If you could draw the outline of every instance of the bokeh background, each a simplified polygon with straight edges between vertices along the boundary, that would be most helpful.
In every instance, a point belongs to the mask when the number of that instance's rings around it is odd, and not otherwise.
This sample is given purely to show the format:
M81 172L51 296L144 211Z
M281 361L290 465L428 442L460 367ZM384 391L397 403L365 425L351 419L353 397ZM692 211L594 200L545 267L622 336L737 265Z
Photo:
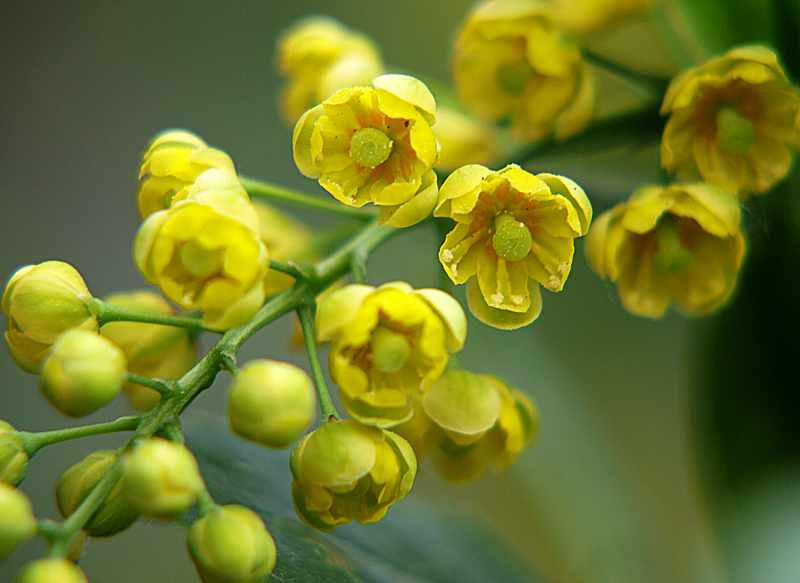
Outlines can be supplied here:
M513 333L494 331L471 320L469 343L461 359L473 369L502 375L536 399L544 417L541 439L510 472L464 487L448 486L424 471L415 494L474 515L512 545L522 558L552 583L795 583L800 580L800 477L797 409L798 237L800 217L790 184L748 210L753 248L740 295L725 313L700 323L672 315L657 323L633 317L621 308L614 292L589 272L580 247L571 279L562 295L545 293L543 316L532 327ZM241 172L317 193L319 187L299 175L291 160L289 132L278 115L274 47L278 33L298 18L315 13L329 14L377 39L388 64L446 81L451 40L470 0L406 0L399 2L258 0L174 2L139 0L135 2L4 0L0 28L0 274L10 274L18 265L58 258L77 266L96 296L145 285L131 261L131 244L139 222L134 199L136 173L142 148L156 131L169 127L188 127L232 156ZM82 566L96 582L196 581L185 550L185 533L179 526L142 523L112 540L90 542ZM537 159L533 168L565 172L585 186L596 207L603 209L644 181L658 179L657 140L650 136L593 150ZM369 261L370 281L407 280L420 287L439 283L434 229L414 237L397 237ZM5 351L0 352L0 417L25 430L44 430L71 424L44 403L33 377L20 373ZM51 486L64 469L92 450L121 443L122 435L52 446L38 455L23 486L41 516L57 516ZM675 70L669 52L652 23L631 21L614 32L591 39L595 48L633 65L668 74ZM305 364L305 357L286 348L292 322L285 318L252 340L242 357L270 356ZM610 77L601 115L630 108L641 96ZM191 407L212 416L224 416L225 377ZM0 581L9 581L21 564L44 550L33 542L0 567ZM87 420L102 421L130 411L122 399ZM784 57L790 65L798 59L797 35L783 37ZM750 27L752 40L770 37L760 11ZM746 1L742 5L792 8L793 0ZM682 31L691 49L704 26ZM714 31L713 10L701 23ZM316 225L324 219L302 215Z

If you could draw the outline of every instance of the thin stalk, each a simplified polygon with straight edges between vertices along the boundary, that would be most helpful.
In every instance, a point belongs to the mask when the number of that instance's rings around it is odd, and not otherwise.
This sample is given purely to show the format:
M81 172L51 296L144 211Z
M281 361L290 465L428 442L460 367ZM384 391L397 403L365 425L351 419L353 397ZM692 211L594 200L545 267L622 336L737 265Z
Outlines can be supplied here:
M367 257L365 253L361 252L361 250L357 250L352 254L351 263L351 271L353 276L353 280L357 283L365 283L367 278L367 266L366 268Z
M314 322L315 304L311 301L300 306L297 311L300 321L303 333L305 346L311 366L313 376L319 399L321 416L324 421L334 420L340 417L330 396L318 356L314 326Z
M587 62L627 79L645 89L649 92L659 96L663 95L671 79L636 70L615 61L609 59L588 49L584 49L583 53Z
M371 212L349 207L337 202L320 198L296 191L268 182L246 177L240 177L240 182L251 197L261 198L283 202L297 206L339 215L358 218L364 220L369 220L376 215Z
M308 278L308 270L293 262L285 262L277 260L270 260L270 269L283 273L292 277L297 280Z
M134 373L126 372L126 381L132 383L138 384L152 389L158 392L162 395L169 395L174 391L173 384L169 381L142 376Z
M136 416L125 416L113 421L71 428L41 432L18 432L18 436L22 439L29 457L33 455L42 448L57 443L92 436L110 433L136 430L142 417Z
M189 316L179 316L127 309L107 303L97 298L92 298L90 308L97 318L100 326L112 322L122 321L147 323L187 328L192 330L218 332L204 326L200 318Z

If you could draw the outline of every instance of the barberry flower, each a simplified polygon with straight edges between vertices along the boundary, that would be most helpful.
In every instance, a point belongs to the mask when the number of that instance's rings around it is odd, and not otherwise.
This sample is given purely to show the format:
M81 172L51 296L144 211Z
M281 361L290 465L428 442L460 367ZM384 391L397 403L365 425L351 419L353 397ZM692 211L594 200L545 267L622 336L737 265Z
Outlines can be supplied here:
M136 322L113 322L102 326L101 334L110 340L123 351L127 360L127 370L132 373L153 378L172 380L179 378L192 367L196 359L196 348L188 330L178 327ZM150 291L142 290L132 292L113 294L105 298L105 302L116 307L157 314L169 315L174 313L172 307L159 295ZM148 411L160 401L160 395L157 391L132 382L124 382L123 390L135 408Z
M333 19L324 17L312 17L301 20L285 32L278 43L278 63L280 71L288 79L281 96L281 107L284 117L293 124L304 112L342 88L369 84L373 79L383 73L383 65L378 50L372 41L365 36L352 31Z
M462 370L449 370L422 396L422 409L432 424L425 437L425 452L429 454L443 476L451 481L467 481L479 477L487 468L504 469L511 465L526 446L530 444L539 430L539 411L525 395L496 377L476 374Z
M437 114L437 120L433 130L440 145L440 155L435 167L440 170L450 171L467 164L487 164L497 157L497 131L494 127L457 110L449 107L439 107Z
M445 369L450 355L463 347L466 334L466 318L460 304L451 296L439 290L431 289L415 290L405 283L393 282L376 288L364 285L349 285L331 293L320 302L317 317L317 332L319 341L333 341L329 358L331 376L339 386L342 401L349 414L365 424L390 427L406 420L412 415L413 395L437 379Z
M204 583L260 583L273 570L276 560L276 549L274 541L261 519L250 509L237 505L215 506L204 516L193 523L188 533L188 546L191 557L201 578Z
M231 429L241 437L274 448L286 447L298 439L308 428L314 419L316 403L314 388L308 375L300 368L288 363L271 360L257 360L250 362L237 374L229 394L228 412Z
M592 118L595 98L593 79L577 45L566 38L550 18L548 4L539 0L490 0L479 5L471 12L461 29L455 45L453 72L457 91L462 101L473 113L487 120L510 119L513 130L519 137L529 140L537 140L552 134L559 140L581 131Z
M549 9L553 19L559 26L568 31L578 34L586 34L600 30L625 18L646 11L654 0L552 0Z
M61 476L56 485L56 501L61 514L66 518L70 516L90 493L117 459L118 454L111 450L101 450L90 454L81 461L67 469ZM93 537L109 537L125 530L137 520L139 514L129 506L122 495L122 485L119 481L106 498L84 526L84 530Z
M4 561L19 545L33 536L36 531L36 521L29 501L24 494L6 483L0 482L0 561Z
M0 420L0 483L5 483L15 486L22 482L26 474L29 457L23 442L12 425L4 421Z
M201 173L211 168L217 168L235 174L234 163L226 153L209 147L202 139L190 132L182 130L168 130L157 135L150 143L145 151L139 172L139 186L137 194L138 205L141 216L145 218L158 211L169 208L175 195L183 189L191 185Z
M170 519L189 509L203 490L204 486L196 460L185 446L159 438L151 438L138 446L126 457L123 481L123 494L127 503L142 515Z
M68 560L60 558L47 558L34 561L26 565L14 580L14 583L88 583L88 580L80 569L73 563Z
M29 372L38 373L50 347L63 332L75 328L80 328L93 331L97 331L97 321L89 307L92 296L79 272L69 264L58 261L47 261L39 264L22 267L13 274L6 286L2 299L2 309L7 318L6 340L13 358L21 368Z
M257 213L258 217L260 238L268 250L272 259L283 261L307 261L315 259L312 242L313 237L308 227L300 221L268 204L258 201L253 201L253 205ZM276 294L289 288L296 281L290 275L273 270L269 270L266 275L265 282L266 292L268 296Z
M373 80L372 85L342 89L305 113L298 121L293 133L293 149L296 166L305 176L319 180L320 185L339 201L349 206L360 207L371 202L381 207L381 221L395 227L411 226L429 215L436 201L438 189L433 166L438 158L438 146L431 126L435 123L436 101L426 85L415 78L403 75L383 75Z
M71 329L58 338L42 368L41 377L41 387L44 395L55 408L66 415L73 417L81 417L89 414L110 403L121 390L126 370L126 360L121 350L109 340L94 332L82 329Z
M561 291L570 272L574 251L574 239L587 233L592 216L592 207L583 190L568 178L549 174L534 175L513 164L495 172L479 165L467 165L452 173L442 186L434 216L449 217L456 221L456 226L447 236L439 251L439 260L452 281L457 284L469 282L468 295L469 306L473 314L484 323L501 329L515 329L529 324L538 317L541 309L540 285L553 292Z
M417 463L413 450L404 439L392 432L365 426L351 420L328 422L302 440L292 452L291 467L294 480L292 490L296 510L301 517L311 525L322 530L329 530L354 520L364 523L378 522L393 504L406 496L411 489L416 475Z
M587 238L587 257L592 268L600 276L616 283L623 306L633 314L654 318L662 316L673 301L686 315L699 316L707 314L723 305L734 289L745 252L746 245L740 222L740 208L735 197L704 182L666 186L646 186L636 191L627 202L618 205L598 218Z
M787 175L792 163L792 150L800 146L800 96L796 87L790 84L774 52L763 46L747 46L733 49L723 55L685 72L672 81L661 108L661 114L670 116L664 132L661 147L662 165L683 180L702 179L733 193L764 193Z
M261 306L265 298L264 279L268 266L268 253L259 236L257 213L235 175L212 168L200 175L194 183L176 195L170 208L152 214L142 225L135 240L134 255L137 265L148 281L158 285L166 296L184 308L202 310L204 324L215 329L224 330L246 322Z

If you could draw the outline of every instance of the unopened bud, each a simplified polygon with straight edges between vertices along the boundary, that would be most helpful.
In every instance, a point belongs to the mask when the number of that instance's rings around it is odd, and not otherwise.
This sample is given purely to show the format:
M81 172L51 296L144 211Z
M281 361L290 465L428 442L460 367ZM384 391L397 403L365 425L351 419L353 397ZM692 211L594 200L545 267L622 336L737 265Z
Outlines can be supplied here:
M32 512L30 503L24 494L7 484L0 482L0 561L4 560L23 542L33 536L36 530L36 521Z
M14 583L88 583L87 579L81 570L74 564L67 560L58 558L48 558L34 561L26 565L20 573L15 577Z
M15 486L21 482L25 477L29 457L22 441L20 437L16 435L15 429L11 425L4 421L0 421L0 483L4 483Z

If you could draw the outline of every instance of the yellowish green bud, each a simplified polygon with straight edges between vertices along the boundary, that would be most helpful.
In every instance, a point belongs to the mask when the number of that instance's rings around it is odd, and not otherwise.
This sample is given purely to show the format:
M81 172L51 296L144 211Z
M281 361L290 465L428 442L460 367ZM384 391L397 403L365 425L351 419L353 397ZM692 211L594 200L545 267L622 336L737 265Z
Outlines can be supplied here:
M7 484L0 482L0 561L4 560L23 542L33 536L36 530L36 521L33 514L30 503L24 494Z
M2 299L2 309L9 321L5 337L12 355L20 367L29 372L38 372L49 348L63 332L75 328L97 329L97 322L88 305L92 297L81 276L71 265L58 261L49 261L36 265L31 265L21 268L12 276L5 289Z
M74 564L67 560L59 558L48 558L34 561L25 566L15 579L13 583L88 583L88 580L81 570Z
M384 373L394 373L402 369L405 365L411 353L411 346L406 336L401 333L396 332L384 327L378 327L373 334L370 342L372 350L373 362L374 366Z
M92 453L78 463L67 469L58 480L56 487L56 500L62 516L69 517L92 491L118 457L117 452L105 450ZM87 523L85 529L91 536L98 537L112 536L126 529L134 523L139 516L122 497L122 483L118 483Z
M497 216L495 220L495 232L492 239L493 246L497 254L501 257L509 261L519 261L527 257L532 247L532 237L529 229L524 223L517 220L510 214L504 213Z
M682 244L680 233L680 226L675 218L671 216L666 216L662 220L658 227L657 234L657 250L654 257L654 265L659 269L663 271L674 272L680 271L686 267L691 263L693 256L692 252Z
M81 329L74 329L63 334L56 342L42 369L42 390L51 404L64 414L74 417L86 416L111 402L120 390L125 376L126 360L121 350L109 340L93 332Z
M21 438L17 436L14 428L6 422L0 420L0 483L4 483L15 486L22 482L26 474L28 461L29 457L27 453Z
M752 122L737 111L735 107L722 107L717 113L716 119L717 127L717 135L719 142L720 148L725 152L732 155L742 155L746 154L754 142L756 137L755 128Z
M276 549L274 541L259 516L245 507L236 505L214 507L206 516L198 520L191 526L188 537L188 549L203 583L259 583L273 570L276 560Z
M291 364L270 360L259 360L248 363L237 375L229 395L229 421L232 430L241 437L271 447L280 448L288 446L295 441L307 430L314 418L316 403L315 392L311 380L303 370Z
M375 168L387 160L392 152L393 146L393 141L384 132L375 128L369 127L357 130L352 137L350 145L350 157L359 165L370 168Z
M143 515L168 519L176 516L187 510L193 505L204 486L196 460L185 446L159 438L153 438L148 440L136 448L126 459L122 487L124 497L130 506Z

